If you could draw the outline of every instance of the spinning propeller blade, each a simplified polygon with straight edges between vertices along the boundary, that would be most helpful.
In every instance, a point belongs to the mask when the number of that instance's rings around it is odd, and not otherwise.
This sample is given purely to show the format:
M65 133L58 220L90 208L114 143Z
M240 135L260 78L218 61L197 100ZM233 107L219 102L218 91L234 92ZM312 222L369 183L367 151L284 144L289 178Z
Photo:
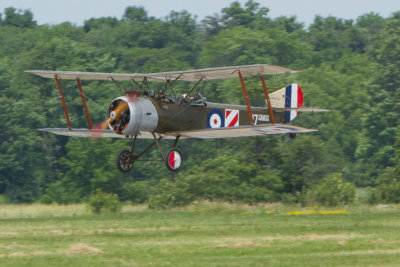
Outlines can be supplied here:
M137 101L139 96L140 96L140 92L133 90L132 91L128 91L124 93L127 98L128 102L124 101L120 101L116 107L109 113L109 117L105 120L102 122L97 124L94 128L94 138L98 137L98 136L102 131L107 129L109 125L119 118L122 113L129 109L129 104L127 103L133 103Z
M115 109L110 112L109 117L108 119L104 121L99 124L99 129L103 129L103 130L107 129L108 125L112 123L113 121L117 120L122 113L128 109L129 109L128 103L124 101L120 101Z

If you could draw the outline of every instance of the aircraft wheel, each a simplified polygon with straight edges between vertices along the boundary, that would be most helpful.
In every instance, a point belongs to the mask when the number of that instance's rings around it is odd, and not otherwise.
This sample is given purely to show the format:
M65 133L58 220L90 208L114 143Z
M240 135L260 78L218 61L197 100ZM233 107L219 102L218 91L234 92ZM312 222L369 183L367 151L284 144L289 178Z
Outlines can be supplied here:
M295 139L296 137L296 133L289 133L289 137L292 139Z
M119 170L123 172L127 172L131 170L134 162L132 153L128 150L121 150L118 154L116 160L117 166Z
M172 148L168 150L166 154L166 160L165 160L167 168L172 171L178 171L180 168L182 164L183 159L182 158L182 153L176 148Z

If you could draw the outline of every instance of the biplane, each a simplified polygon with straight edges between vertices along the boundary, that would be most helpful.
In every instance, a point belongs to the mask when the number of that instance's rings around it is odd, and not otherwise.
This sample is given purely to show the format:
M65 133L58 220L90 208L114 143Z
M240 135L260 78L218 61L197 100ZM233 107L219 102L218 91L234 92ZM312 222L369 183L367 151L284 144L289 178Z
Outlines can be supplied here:
M300 111L323 112L329 110L303 107L303 93L299 84L292 84L269 94L263 75L294 73L298 72L281 66L263 64L202 69L145 74L137 73L103 73L33 70L25 71L42 77L55 79L61 100L68 128L48 128L39 130L67 136L106 138L133 138L132 148L119 151L116 161L118 169L124 172L130 171L135 163L156 144L161 154L161 159L170 171L178 171L182 165L183 159L181 151L176 147L179 140L185 138L226 138L256 136L275 134L288 134L293 139L297 133L306 133L317 131L287 124L292 121ZM118 81L132 81L140 90L128 91L123 95L112 100L106 112L107 116L106 120L97 127L93 126L80 80L101 80L112 81L119 87ZM232 105L208 102L202 94L202 88L198 89L200 83L210 80L229 78L239 78L244 99L246 105ZM78 129L72 128L67 109L60 80L76 80L89 127L85 129ZM266 107L252 107L250 103L243 77L259 76L265 99ZM185 94L177 96L172 88L177 81L188 81L194 83L193 87ZM140 153L136 153L135 148L138 138L149 138L155 140ZM165 152L160 144L161 139L174 139L172 146ZM160 82L165 83L163 89L156 92L148 86L153 82Z

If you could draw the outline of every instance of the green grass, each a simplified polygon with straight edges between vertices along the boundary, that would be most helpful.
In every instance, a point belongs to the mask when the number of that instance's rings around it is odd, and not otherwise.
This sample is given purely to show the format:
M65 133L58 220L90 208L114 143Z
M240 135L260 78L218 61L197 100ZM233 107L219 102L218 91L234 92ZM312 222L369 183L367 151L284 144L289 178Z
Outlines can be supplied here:
M91 215L83 205L59 206L27 205L0 205L0 266L400 266L400 211L398 206L391 205L348 208L346 212L338 209L299 208L294 206L284 206L280 204L252 206L238 205L230 205L222 203L201 203L181 210L163 211L152 211L143 206L125 206L122 214ZM339 210L340 214L320 214L319 211L334 211ZM300 215L287 215L294 211L307 211Z

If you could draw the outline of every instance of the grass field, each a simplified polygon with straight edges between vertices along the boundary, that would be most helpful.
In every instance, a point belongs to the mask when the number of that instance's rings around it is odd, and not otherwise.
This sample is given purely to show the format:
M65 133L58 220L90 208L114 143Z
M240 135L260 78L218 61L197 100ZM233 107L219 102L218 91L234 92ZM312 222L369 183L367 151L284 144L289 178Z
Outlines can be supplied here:
M143 206L125 206L122 214L91 215L83 205L58 206L32 205L0 205L0 266L400 266L400 206L390 205L337 209L299 208L277 204L257 206L230 205L222 203L201 203L181 210L163 211L152 211Z

